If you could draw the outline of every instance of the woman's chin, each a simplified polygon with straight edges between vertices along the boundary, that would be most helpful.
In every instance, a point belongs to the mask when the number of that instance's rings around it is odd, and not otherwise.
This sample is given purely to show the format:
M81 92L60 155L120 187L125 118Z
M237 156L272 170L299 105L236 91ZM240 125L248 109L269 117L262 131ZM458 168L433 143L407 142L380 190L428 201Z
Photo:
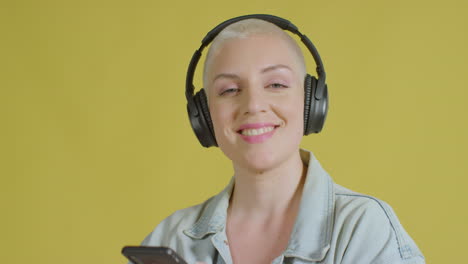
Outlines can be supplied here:
M262 173L276 168L296 154L298 155L299 143L295 144L290 144L293 142L282 142L272 141L270 142L266 142L262 144L220 144L220 148L227 157L232 160L234 167L243 171L254 173Z
M284 158L281 157L281 153L277 151L270 151L267 150L263 151L252 151L245 153L241 156L235 158L233 161L235 167L242 167L244 171L245 169L253 173L260 174L273 169L278 166L282 162Z

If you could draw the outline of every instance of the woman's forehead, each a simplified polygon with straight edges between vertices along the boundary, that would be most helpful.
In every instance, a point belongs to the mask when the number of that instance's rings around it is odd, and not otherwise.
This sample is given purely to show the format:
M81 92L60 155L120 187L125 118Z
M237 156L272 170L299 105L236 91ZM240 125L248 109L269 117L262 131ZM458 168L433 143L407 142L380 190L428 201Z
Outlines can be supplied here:
M294 71L301 71L301 64L303 64L303 57L294 50L294 46L285 38L277 34L257 34L246 37L230 39L225 41L218 47L216 51L212 52L210 59L211 61L205 64L207 77L211 77L221 72L231 72L256 71L260 72L273 65L282 65Z

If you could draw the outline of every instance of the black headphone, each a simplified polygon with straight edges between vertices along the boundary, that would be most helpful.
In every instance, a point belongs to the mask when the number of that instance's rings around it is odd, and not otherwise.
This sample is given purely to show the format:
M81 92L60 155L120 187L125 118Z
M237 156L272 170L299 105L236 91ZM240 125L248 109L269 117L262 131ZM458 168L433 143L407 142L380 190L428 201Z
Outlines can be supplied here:
M304 85L305 93L304 116L304 136L313 133L318 133L322 130L326 117L328 109L328 95L327 86L325 82L326 76L323 64L317 50L311 41L299 31L297 27L289 21L276 16L263 14L252 14L233 18L223 22L208 32L204 38L200 47L193 55L188 68L186 80L186 87L187 109L191 125L200 143L205 147L217 146L212 122L208 106L206 94L203 88L194 95L195 88L193 84L193 79L196 67L203 50L223 29L229 25L242 20L254 18L264 20L274 24L284 30L289 31L299 36L301 40L311 53L316 63L316 71L318 75L318 80L313 76L306 74Z

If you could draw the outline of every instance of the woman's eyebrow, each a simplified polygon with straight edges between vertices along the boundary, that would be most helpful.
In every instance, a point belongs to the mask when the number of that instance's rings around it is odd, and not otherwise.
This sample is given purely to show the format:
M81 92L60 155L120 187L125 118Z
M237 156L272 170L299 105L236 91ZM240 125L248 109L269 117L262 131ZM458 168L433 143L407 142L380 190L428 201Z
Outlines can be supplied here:
M265 73L271 71L279 69L286 69L292 72L292 70L289 66L282 64L278 64L274 65L268 66L261 70L261 73ZM214 83L217 79L223 78L232 79L240 79L240 77L238 75L230 73L221 73L216 75L212 82Z
M280 69L286 69L292 72L292 70L289 66L282 64L275 64L277 65L273 65L263 68L261 71L261 73L266 73L266 72L275 70Z
M216 75L212 82L214 83L217 79L223 78L234 79L240 79L240 77L238 75L229 73L219 73L221 74Z

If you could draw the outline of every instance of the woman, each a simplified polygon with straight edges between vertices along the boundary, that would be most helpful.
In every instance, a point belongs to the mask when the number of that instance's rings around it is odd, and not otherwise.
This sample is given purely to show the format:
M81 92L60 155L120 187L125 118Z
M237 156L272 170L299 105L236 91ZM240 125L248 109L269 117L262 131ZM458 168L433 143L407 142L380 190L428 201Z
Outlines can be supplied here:
M304 87L306 68L301 50L293 39L276 25L261 19L242 19L224 28L214 39L205 60L203 80L216 143L227 157L232 160L235 175L229 184L222 192L199 205L178 211L164 220L144 241L142 245L171 247L190 263L201 262L212 263L424 263L424 258L413 241L404 230L390 207L378 199L350 191L334 183L311 153L299 147L304 131Z

